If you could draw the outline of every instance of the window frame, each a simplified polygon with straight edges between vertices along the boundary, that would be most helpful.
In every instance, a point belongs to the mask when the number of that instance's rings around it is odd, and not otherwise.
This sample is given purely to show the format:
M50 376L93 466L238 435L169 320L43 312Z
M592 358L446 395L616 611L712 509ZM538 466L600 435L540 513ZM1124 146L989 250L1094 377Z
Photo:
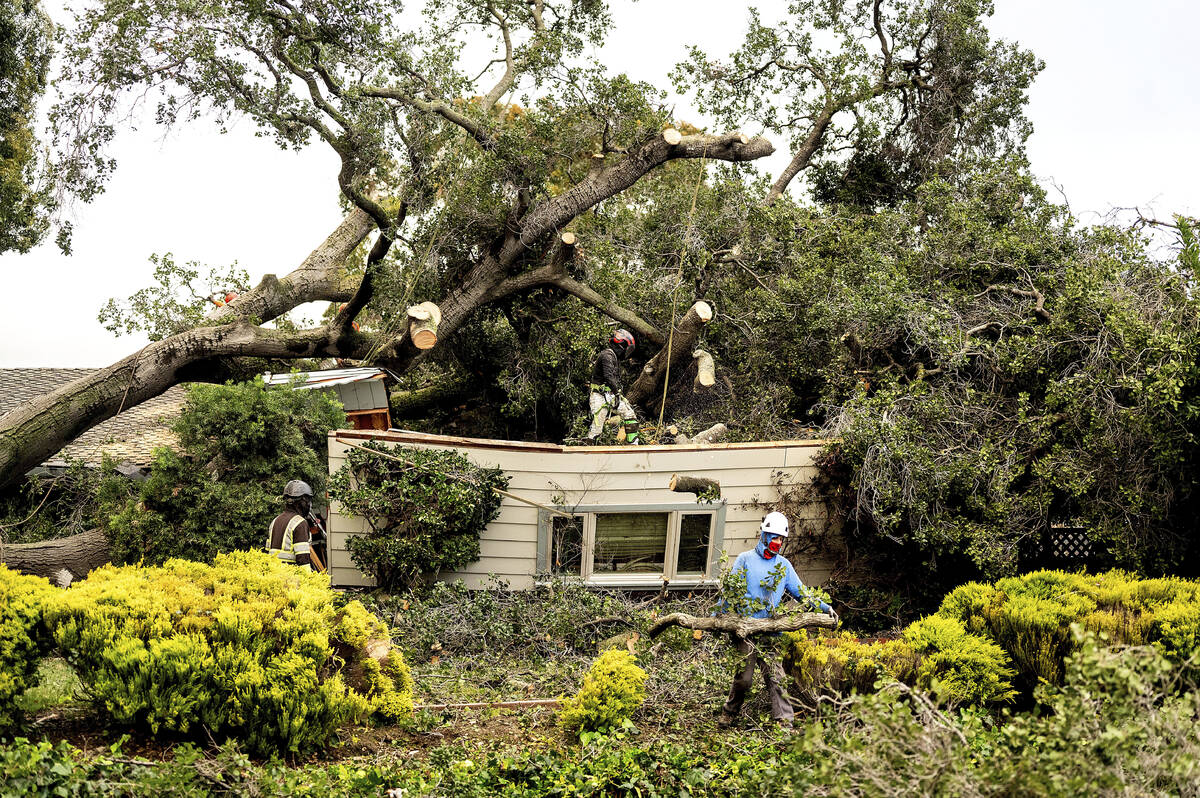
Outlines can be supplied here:
M716 583L721 554L723 550L726 503L722 500L704 504L690 503L587 505L553 505L556 510L583 518L583 549L579 574L552 574L549 561L553 513L539 509L536 573L541 577L551 576L580 581L588 586L621 588L660 587L665 579L670 587L688 588ZM655 574L594 574L594 547L597 515L619 513L668 513L668 522L663 572ZM709 538L707 565L704 573L679 575L678 564L682 516L691 514L708 514L712 516Z

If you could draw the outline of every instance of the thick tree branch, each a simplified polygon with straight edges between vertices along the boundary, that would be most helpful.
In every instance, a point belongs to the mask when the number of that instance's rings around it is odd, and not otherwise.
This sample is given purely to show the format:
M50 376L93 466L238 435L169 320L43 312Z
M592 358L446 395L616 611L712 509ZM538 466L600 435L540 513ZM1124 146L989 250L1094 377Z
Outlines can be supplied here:
M466 131L470 135L486 150L494 149L495 143L491 135L482 124L456 110L445 102L424 100L400 89L384 87L368 87L358 90L364 96L396 100L423 112L438 115Z
M280 279L268 273L257 286L226 305L210 312L207 318L215 323L231 318L260 323L270 321L304 303L317 300L346 301L352 297L360 280L360 275L347 275L343 262L372 230L376 229L374 222L368 214L357 208L349 213L338 227L294 270Z
M806 612L798 615L781 618L754 619L732 614L724 614L711 617L698 617L683 613L671 613L660 618L653 623L648 632L648 637L655 638L671 626L679 626L688 629L728 633L740 639L747 639L756 635L815 628L834 628L837 622L832 616L821 613Z

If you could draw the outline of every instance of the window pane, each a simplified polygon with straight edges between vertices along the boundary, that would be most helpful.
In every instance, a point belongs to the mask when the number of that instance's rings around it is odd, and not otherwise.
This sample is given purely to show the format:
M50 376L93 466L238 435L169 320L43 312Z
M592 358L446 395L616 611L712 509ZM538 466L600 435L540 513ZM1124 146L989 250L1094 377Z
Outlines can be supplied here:
M551 530L550 569L553 573L571 574L580 575L583 549L583 516L577 516L570 518L559 516L553 516Z
M682 514L681 522L677 573L702 574L707 571L709 556L709 547L713 516L710 512L702 514Z
M664 565L669 513L612 513L596 515L593 573L623 572L630 573L662 573Z

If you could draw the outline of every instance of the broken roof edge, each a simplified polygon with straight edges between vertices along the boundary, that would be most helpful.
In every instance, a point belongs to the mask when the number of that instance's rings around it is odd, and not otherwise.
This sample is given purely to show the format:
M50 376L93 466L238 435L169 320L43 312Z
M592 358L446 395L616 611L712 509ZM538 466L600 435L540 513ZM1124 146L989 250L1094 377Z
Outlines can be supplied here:
M449 445L457 447L545 453L593 453L597 454L704 451L747 449L822 447L829 443L829 439L808 439L700 444L661 444L602 446L568 446L549 443L476 438L452 436L398 429L385 431L349 430L330 430L329 435L330 439L363 440L382 440L399 444L410 443L423 443Z

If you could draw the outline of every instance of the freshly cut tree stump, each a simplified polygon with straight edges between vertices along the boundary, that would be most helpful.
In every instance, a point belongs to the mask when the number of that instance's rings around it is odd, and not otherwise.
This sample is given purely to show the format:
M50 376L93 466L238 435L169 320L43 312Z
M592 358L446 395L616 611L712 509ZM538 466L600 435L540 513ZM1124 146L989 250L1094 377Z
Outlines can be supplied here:
M669 144L673 146L678 145L682 139L682 134L674 128L668 127L662 132L663 139Z
M432 349L438 341L437 332L442 316L440 308L434 302L424 302L406 309L410 319L409 332L411 341L416 348L422 350Z
M798 615L781 618L754 619L731 614L726 614L709 617L698 617L683 613L671 613L660 618L651 625L647 636L655 638L668 628L675 626L696 630L720 632L727 632L743 640L755 635L819 627L826 628L834 628L837 622L832 616L821 613L804 612Z
M721 493L720 484L717 480L687 475L673 474L670 480L669 489L675 492L692 493L698 496L704 493L711 495L715 494L715 498L720 498Z

